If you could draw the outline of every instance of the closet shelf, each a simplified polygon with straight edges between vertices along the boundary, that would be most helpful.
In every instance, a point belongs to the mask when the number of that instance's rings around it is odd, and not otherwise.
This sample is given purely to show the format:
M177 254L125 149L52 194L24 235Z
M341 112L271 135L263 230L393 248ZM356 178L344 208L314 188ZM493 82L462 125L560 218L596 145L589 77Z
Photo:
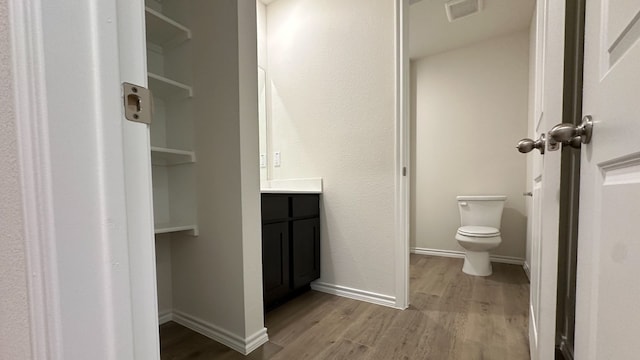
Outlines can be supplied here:
M183 25L166 16L159 12L148 7L145 7L145 15L147 32L147 41L160 46L172 46L178 44L191 38L191 30Z
M175 81L154 73L148 72L148 80L149 86L154 96L164 99L193 97L193 91L192 87L179 82Z
M162 234L167 233L187 231L191 232L191 235L195 236L199 236L199 230L197 225L191 224L186 225L166 224L156 224L154 230L155 234Z
M152 146L151 151L152 165L163 166L167 166L184 164L195 163L196 161L195 153L191 151L182 150Z

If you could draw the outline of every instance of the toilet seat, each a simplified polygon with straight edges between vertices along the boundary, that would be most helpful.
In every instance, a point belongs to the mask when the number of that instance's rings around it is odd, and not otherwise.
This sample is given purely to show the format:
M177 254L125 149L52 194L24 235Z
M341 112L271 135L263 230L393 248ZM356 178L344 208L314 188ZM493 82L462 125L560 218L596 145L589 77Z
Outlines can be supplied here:
M484 238L500 236L500 231L496 228L484 226L463 226L458 229L457 233L461 235L471 237Z

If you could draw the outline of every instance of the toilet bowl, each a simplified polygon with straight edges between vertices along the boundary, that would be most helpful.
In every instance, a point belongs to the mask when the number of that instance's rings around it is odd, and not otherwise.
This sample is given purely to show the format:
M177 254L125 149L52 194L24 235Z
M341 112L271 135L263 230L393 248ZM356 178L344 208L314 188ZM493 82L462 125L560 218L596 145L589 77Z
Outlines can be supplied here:
M481 276L487 276L492 274L492 269L490 259L490 251L500 245L502 241L500 230L502 213L506 196L498 195L500 196L458 196L457 199L460 216L460 221L461 225L458 229L455 238L458 242L465 250L465 258L463 268L463 272L470 275Z

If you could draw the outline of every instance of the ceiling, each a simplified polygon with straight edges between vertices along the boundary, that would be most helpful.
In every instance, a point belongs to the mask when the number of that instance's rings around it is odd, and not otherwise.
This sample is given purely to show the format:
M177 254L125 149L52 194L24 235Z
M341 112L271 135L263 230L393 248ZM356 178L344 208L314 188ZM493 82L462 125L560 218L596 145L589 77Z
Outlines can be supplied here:
M409 50L411 59L415 59L454 49L492 38L529 28L535 5L535 0L484 0L483 8L481 12L450 22L448 21L444 5L448 0L411 0L410 13Z

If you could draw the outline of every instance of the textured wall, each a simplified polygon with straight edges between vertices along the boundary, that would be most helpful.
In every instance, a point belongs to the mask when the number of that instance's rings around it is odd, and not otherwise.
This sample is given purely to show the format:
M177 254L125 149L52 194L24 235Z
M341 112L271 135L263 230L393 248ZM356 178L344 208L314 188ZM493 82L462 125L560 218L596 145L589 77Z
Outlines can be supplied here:
M280 0L267 6L268 72L270 83L270 152L281 151L283 166L269 168L271 179L323 177L324 182L321 215L321 281L389 295L395 295L394 270L394 74L394 1L344 0L310 1Z
M526 187L526 158L515 150L516 142L527 134L529 75L528 70L529 34L528 30L476 44L471 46L417 60L412 63L411 78L411 97L413 185L411 233L412 247L463 251L454 238L456 231L460 224L456 195L504 194L508 196L502 219L503 243L495 250L495 254L521 258L525 257L526 217L525 200L522 194Z
M23 227L21 192L19 172L16 126L13 89L13 80L11 70L11 49L9 31L7 1L0 1L0 155L0 214L0 359L31 359L27 286L25 252L25 241Z

